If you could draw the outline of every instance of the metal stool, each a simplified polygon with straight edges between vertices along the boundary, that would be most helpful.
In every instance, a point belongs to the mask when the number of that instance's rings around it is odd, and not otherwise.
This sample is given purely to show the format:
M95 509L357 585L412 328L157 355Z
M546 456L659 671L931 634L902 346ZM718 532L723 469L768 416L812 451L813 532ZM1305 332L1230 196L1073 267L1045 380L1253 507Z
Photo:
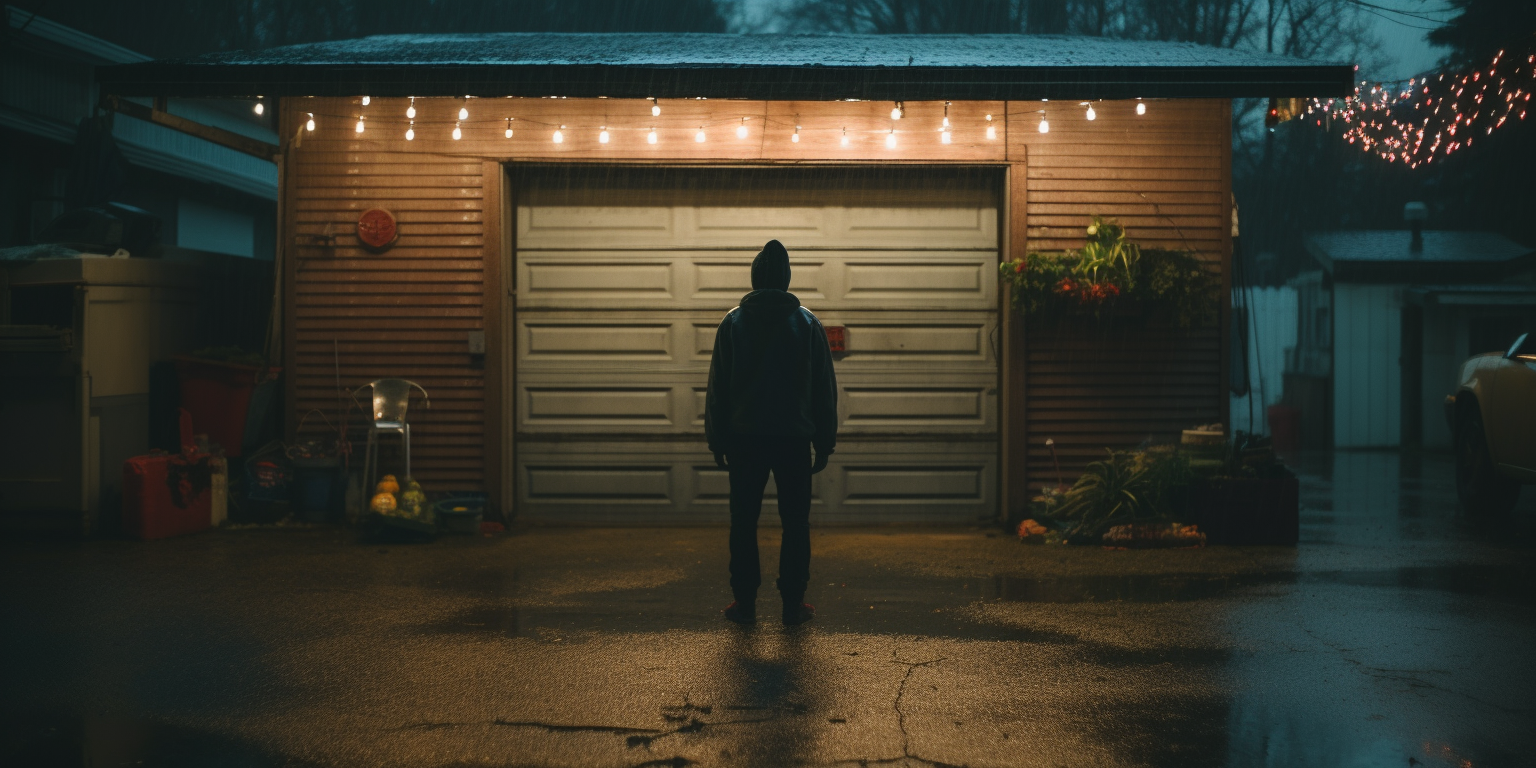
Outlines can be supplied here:
M426 407L430 408L430 398L425 389L412 381L395 378L374 380L352 392L353 399L364 388L372 388L371 422L368 428L363 474L369 495L377 483L378 435L386 433L400 434L402 438L406 476L410 476L410 424L405 420L412 388L422 392Z

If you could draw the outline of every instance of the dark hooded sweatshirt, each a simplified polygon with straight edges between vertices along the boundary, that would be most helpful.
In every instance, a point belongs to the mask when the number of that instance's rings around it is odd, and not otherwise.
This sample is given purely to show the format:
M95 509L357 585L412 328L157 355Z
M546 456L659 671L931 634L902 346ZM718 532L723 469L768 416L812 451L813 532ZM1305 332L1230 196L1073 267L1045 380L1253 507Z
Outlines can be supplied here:
M789 292L790 270L787 252L777 240L769 242L752 263L752 291L724 317L717 330L710 369L705 414L706 434L710 451L730 453L740 437L777 436L805 438L814 445L818 455L830 455L834 447L837 426L835 377L826 333L818 319Z

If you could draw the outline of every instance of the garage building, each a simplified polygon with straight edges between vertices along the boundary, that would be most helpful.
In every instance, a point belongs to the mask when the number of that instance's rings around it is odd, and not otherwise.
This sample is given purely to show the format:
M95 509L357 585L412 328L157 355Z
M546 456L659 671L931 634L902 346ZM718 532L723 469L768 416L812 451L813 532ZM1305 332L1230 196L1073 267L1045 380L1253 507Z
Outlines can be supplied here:
M1231 250L1230 98L1346 95L1352 68L1183 44L1030 36L895 36L490 34L380 37L102 68L99 79L114 96L246 97L278 110L280 129L280 345L291 435L309 410L335 415L337 389L392 375L415 380L432 393L432 409L412 411L415 473L429 489L482 489L516 519L560 523L723 522L727 482L703 448L702 401L715 325L749 288L748 264L766 239L779 238L791 252L794 291L825 325L844 328L847 350L838 357L840 448L814 486L813 520L842 523L987 521L1057 477L1048 437L1067 476L1107 449L1170 436L1195 423L1226 420L1225 340L1215 327L1184 330L1137 322L1024 324L1012 314L996 266L1029 251L1079 247L1090 215L1117 217L1142 246L1192 250L1226 281ZM358 239L359 215L380 208L394 217L399 237L381 248Z

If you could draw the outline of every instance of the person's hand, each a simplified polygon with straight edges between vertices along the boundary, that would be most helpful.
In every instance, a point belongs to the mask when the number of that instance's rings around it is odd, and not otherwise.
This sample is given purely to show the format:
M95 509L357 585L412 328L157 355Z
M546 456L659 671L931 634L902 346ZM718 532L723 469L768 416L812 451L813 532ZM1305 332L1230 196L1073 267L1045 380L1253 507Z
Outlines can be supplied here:
M830 457L830 453L823 453L818 451L814 457L810 473L813 475L817 474L824 470L828 465Z
M724 452L714 452L714 459L718 468L724 470L729 468L726 455Z

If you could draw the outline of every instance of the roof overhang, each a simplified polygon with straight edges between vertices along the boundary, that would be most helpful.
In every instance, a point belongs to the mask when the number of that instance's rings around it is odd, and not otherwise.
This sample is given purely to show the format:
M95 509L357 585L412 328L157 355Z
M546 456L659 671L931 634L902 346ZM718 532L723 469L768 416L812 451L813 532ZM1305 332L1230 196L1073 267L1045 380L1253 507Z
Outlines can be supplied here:
M1462 285L1458 286L1414 286L1404 291L1409 303L1426 306L1521 307L1536 307L1536 286L1520 285Z
M1335 282L1382 284L1429 283L1447 285L1469 284L1496 281L1536 266L1536 250L1518 244L1496 233L1473 231L1424 231L1419 249L1414 251L1411 232L1400 230L1361 230L1313 233L1302 240L1306 249Z
M731 98L777 100L990 100L1343 96L1353 91L1354 67L1194 44L1028 35L798 35L501 33L471 35L383 36L98 68L100 86L110 94L197 97L312 96L548 96L638 98Z

